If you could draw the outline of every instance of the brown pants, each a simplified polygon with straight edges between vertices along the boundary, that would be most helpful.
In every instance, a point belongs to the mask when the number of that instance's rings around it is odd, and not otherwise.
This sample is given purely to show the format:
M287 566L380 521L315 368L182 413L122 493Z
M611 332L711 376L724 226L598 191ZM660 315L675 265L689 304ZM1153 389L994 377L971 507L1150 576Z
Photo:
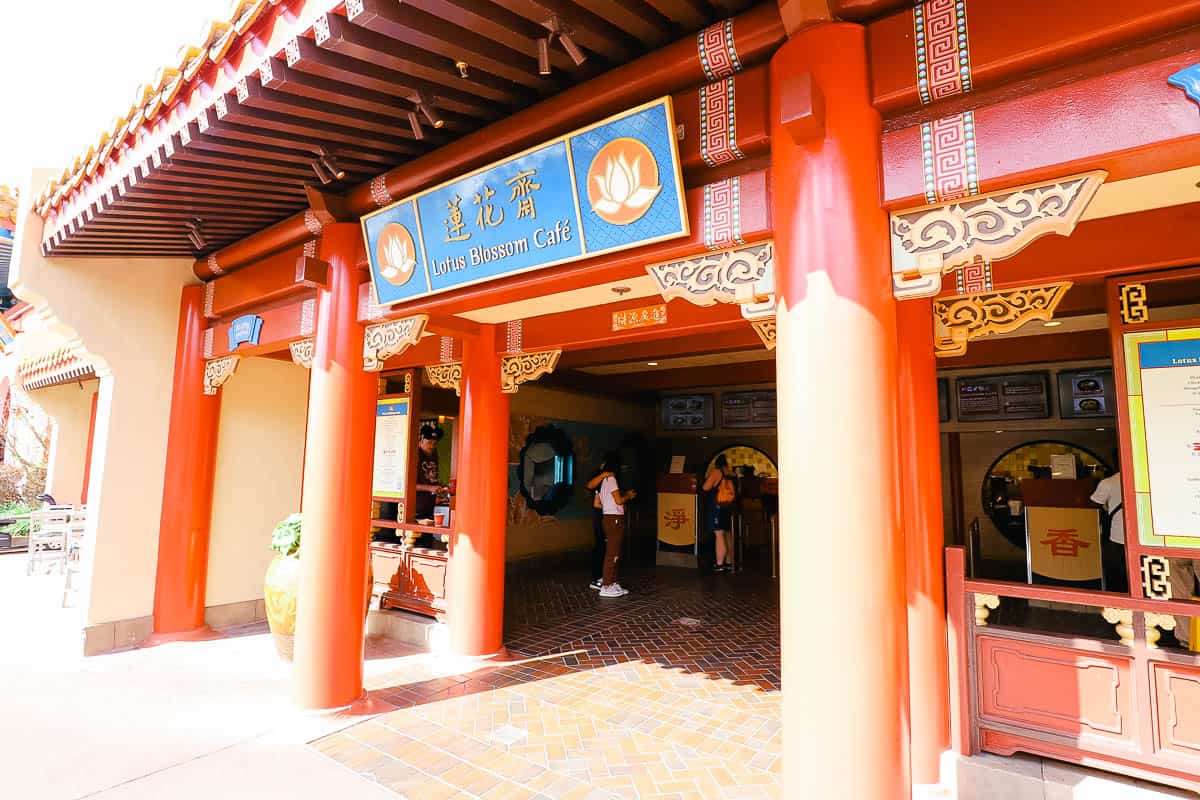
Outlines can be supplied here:
M604 515L603 520L603 528L606 540L606 547L603 566L603 585L608 586L615 582L617 577L617 562L620 554L625 531L625 518L621 515Z

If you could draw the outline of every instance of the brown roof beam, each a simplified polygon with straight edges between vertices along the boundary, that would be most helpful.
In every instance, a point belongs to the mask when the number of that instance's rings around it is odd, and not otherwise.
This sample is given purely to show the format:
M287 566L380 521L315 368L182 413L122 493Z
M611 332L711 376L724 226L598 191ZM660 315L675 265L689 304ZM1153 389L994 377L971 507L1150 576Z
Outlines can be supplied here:
M645 45L657 47L678 37L686 28L676 21L654 9L652 3L646 3L641 0L572 0L578 5L635 36ZM688 22L686 29L692 29L702 26L706 19L702 16L698 21Z
M552 15L557 14L573 31L573 39L582 47L597 53L614 62L624 62L636 56L644 48L638 39L610 22L565 0L506 0L505 4L509 9L540 25Z
M483 0L409 0L408 5L438 16L460 27L475 31L517 53L536 54L537 40L545 37L547 30L539 23L513 13L505 7L488 3ZM573 63L561 48L552 48L551 53L551 65L560 69L570 70L575 68ZM597 57L597 63L605 60Z
M397 120L407 122L407 114L415 110L415 105L409 100L378 92L359 85L303 72L291 68L280 58L269 58L259 67L259 80L263 87L292 94L305 100L326 102L383 116L389 116Z

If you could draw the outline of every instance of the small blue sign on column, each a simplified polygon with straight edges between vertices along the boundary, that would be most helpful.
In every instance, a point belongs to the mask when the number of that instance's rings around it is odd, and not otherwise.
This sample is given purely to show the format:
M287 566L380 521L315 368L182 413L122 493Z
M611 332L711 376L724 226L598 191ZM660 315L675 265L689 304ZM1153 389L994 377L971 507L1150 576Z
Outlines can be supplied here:
M248 343L252 345L258 345L263 324L262 318L256 315L250 314L233 319L228 332L230 352L234 350L242 343Z
M388 206L361 219L373 282L380 305L391 304L532 270L689 234L671 99L664 97Z

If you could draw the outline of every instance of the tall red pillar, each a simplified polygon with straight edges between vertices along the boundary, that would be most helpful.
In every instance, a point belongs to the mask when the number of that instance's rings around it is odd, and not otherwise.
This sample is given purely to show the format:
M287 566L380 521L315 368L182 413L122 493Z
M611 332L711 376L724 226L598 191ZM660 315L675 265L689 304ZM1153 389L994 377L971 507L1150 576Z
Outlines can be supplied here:
M498 352L502 336L498 325L484 325L478 335L463 337L462 417L456 504L456 532L452 544L447 581L448 623L451 650L458 655L481 656L496 654L503 648L504 580L508 473L509 397L500 389L501 359Z
M163 490L153 617L154 632L161 637L204 630L205 599L220 400L219 395L205 395L203 391L205 366L203 343L206 322L203 312L203 286L187 286L182 291Z
M777 374L779 409L783 711L783 797L895 800L910 797L904 553L898 522L896 447L896 306L891 289L887 219L880 205L881 120L872 106L863 27L835 22L803 30L787 41L771 60L772 178L778 312Z
M908 300L897 304L898 338L898 401L900 436L901 509L904 536L907 592L911 718L911 750L913 781L919 784L938 784L940 757L949 747L949 687L943 563L944 543L938 404L931 300Z
M325 227L320 242L320 257L330 264L328 287L319 290L313 362L311 370L302 499L303 522L294 652L294 693L301 708L326 710L347 707L362 696L365 594L366 590L377 375L363 370L364 329L357 319L358 288L367 276L359 267L363 243L358 225L346 223Z

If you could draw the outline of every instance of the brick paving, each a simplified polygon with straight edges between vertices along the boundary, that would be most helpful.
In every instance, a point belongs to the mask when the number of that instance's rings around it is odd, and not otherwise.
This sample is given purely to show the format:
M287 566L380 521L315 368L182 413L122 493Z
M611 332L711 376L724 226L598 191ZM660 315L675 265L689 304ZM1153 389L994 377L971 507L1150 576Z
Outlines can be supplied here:
M403 671L374 677L368 687L374 697L398 709L314 742L314 747L359 774L411 800L439 800L443 798L604 799L780 798L780 685L778 609L774 581L755 574L700 577L686 570L632 570L622 579L632 595L607 601L586 587L586 575L510 574L507 592L506 636L510 660L465 674L445 674L433 657L409 663Z

